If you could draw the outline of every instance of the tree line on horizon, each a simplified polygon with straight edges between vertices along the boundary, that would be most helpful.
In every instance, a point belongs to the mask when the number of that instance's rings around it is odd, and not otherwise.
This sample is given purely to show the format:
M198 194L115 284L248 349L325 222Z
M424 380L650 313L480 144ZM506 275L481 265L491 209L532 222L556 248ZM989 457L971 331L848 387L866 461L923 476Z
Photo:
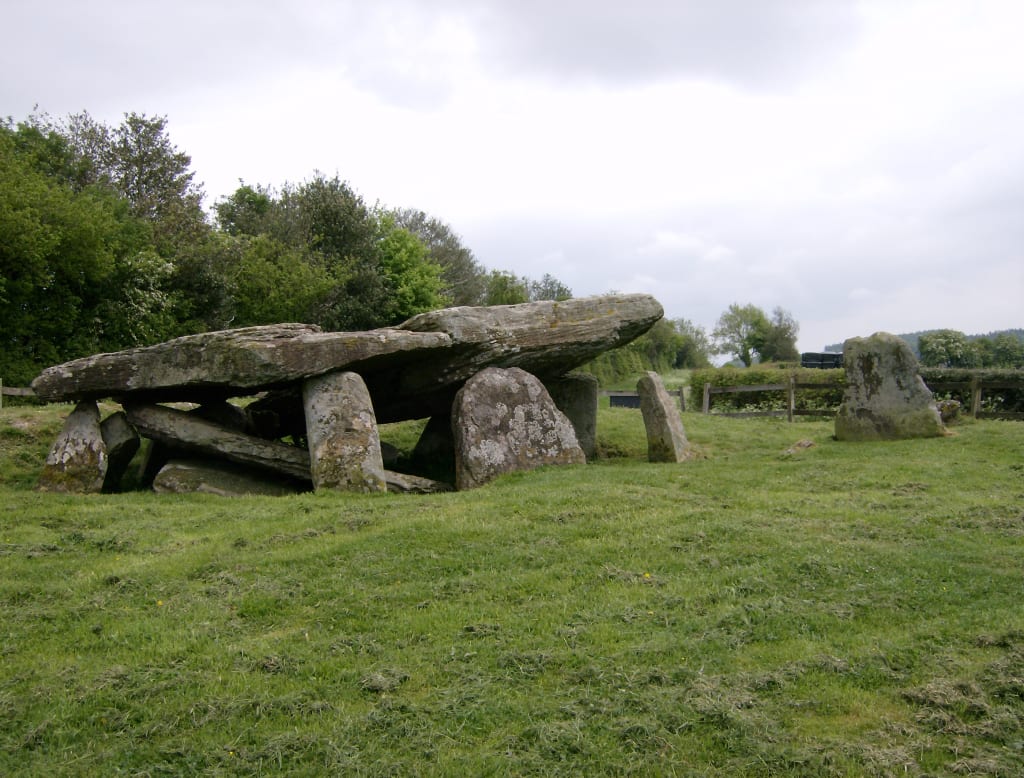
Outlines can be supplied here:
M143 346L196 332L282 322L305 322L331 330L362 330L394 325L420 312L448 306L509 304L572 298L572 290L549 273L536 280L505 270L486 269L447 223L422 211L369 205L347 181L316 172L304 182L273 187L245 183L205 211L203 188L195 182L190 157L171 143L166 118L127 113L119 126L106 125L84 112L59 120L37 113L22 121L0 120L0 356L0 377L9 384L26 384L44 367L94 353ZM754 305L730 304L711 332L687 319L664 319L630 345L600 357L589 368L603 380L614 381L641 371L707 367L716 354L729 354L742 364L796 361L798 324L790 313L778 306L769 314Z
M971 369L982 368L1024 369L1024 328L1014 328L982 334L968 335L956 329L935 329L902 334L897 336L906 342L918 358L922 366ZM826 351L840 353L843 349L843 344L826 345Z

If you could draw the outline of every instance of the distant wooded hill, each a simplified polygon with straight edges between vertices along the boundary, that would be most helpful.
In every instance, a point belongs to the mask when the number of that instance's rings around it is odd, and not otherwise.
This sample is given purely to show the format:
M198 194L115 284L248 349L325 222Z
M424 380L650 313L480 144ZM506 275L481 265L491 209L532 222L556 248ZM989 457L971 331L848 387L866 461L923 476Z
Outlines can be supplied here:
M1000 335L1011 335L1024 343L1024 328L1016 328L982 334L966 335L968 341L983 339L993 340ZM936 329L935 329L897 335L909 344L914 353L920 358L919 342L921 335L927 335L941 331ZM826 345L823 351L838 353L843 352L843 343Z

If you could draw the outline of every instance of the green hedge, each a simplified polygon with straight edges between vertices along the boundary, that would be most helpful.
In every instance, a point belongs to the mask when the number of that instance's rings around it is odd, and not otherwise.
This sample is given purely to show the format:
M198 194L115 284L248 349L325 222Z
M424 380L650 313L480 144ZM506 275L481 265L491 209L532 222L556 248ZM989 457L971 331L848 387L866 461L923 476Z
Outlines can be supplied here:
M943 382L969 382L975 379L983 381L994 381L1018 384L1016 388L982 390L982 410L988 412L1024 412L1024 370L1004 369L973 369L934 367L921 367L920 373L927 386ZM962 389L934 389L937 398L958 400L964 408L970 409L972 400L970 387Z

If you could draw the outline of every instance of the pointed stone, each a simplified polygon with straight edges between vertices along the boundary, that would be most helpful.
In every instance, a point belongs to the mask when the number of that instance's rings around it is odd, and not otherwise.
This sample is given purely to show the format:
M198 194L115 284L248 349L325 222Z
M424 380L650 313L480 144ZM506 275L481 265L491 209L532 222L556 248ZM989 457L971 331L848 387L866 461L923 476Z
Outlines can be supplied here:
M130 425L124 412L120 411L109 416L100 424L101 434L108 456L108 466L102 491L109 492L117 491L130 463L140 447L140 438L136 430Z
M102 490L108 466L108 457L101 430L99 410L95 402L80 402L66 420L48 455L37 486L39 491L74 493L98 493Z
M678 407L666 390L660 376L655 372L649 371L636 383L648 442L648 458L650 462L680 462L686 459L689 448Z

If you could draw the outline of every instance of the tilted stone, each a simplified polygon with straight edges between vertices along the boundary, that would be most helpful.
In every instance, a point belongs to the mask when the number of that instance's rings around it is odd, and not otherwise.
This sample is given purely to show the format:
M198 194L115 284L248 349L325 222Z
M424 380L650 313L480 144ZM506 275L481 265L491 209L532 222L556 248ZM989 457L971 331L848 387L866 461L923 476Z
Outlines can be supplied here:
M167 446L176 451L184 450L222 457L231 461L259 467L303 480L310 480L310 458L306 449L260 438L238 432L184 411L157 405L128 404L125 408L129 422L143 435Z
M868 338L851 338L844 343L844 363L846 375L844 394L835 422L836 439L846 441L901 439L943 436L945 429L932 394L919 374L917 361L908 344L899 337L886 333L877 333Z
M107 492L116 491L119 487L122 479L140 446L140 438L135 429L129 424L125 413L121 411L113 414L103 420L100 426L102 438L108 455L108 465L103 487L103 491Z
M450 484L423 477L384 470L388 491L394 493L425 494L448 492L454 490Z
M440 332L413 332L388 328L362 332L323 332L312 324L281 324L228 330L186 336L149 347L99 354L47 368L31 384L37 395L48 402L145 394L147 401L182 401L249 394L343 368L382 369L399 354L404 364L450 346L450 338Z
M686 459L689 447L678 407L666 390L660 376L655 372L648 371L636 384L648 441L648 458L650 462L680 462Z
M102 490L108 466L108 457L101 430L99 409L94 402L81 402L67 418L58 437L51 448L37 486L40 491L75 493L97 493Z
M362 492L382 492L387 490L378 429L369 393L359 375L349 372L337 372L307 380L303 387L303 394L312 479L315 489L328 488Z
M458 391L453 407L452 422L455 444L456 487L461 490L479 486L502 474L555 464L583 464L587 460L578 443L571 423L557 408L540 380L520 368L487 368L474 376Z

